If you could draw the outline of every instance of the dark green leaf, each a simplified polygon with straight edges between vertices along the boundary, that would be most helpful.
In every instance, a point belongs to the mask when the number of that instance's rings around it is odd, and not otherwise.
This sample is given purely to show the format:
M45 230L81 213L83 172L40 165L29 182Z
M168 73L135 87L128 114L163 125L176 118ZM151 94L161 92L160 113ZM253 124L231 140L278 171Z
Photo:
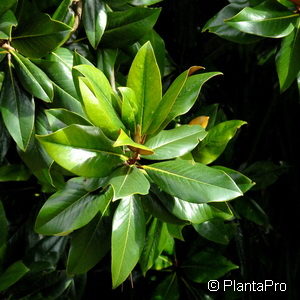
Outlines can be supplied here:
M70 125L51 134L36 136L52 159L64 168L80 176L93 177L103 177L108 175L115 168L122 163L122 161L127 159L127 157L123 156L118 148L114 148L112 145L112 141L107 138L99 128L90 126L74 125Z
M64 235L69 233L72 231L84 226L92 220L98 212L103 202L112 200L113 192L111 188L103 192L92 193L103 184L101 181L92 189L87 189L87 179L83 178L74 178L69 180L64 188L51 196L42 207L37 217L35 227L36 231L45 235Z
M183 228L187 225L185 224L180 224L182 225L176 224L167 224L168 231L171 236L172 237L178 239L182 241L184 241L184 238L182 232Z
M0 200L0 267L2 264L1 265L2 261L1 260L2 256L2 252L5 246L7 240L8 232L8 222L6 218L5 211L2 203Z
M227 224L226 225L222 219L214 219L207 221L200 224L194 224L193 226L198 233L205 238L211 241L225 245L227 245L230 241L234 234L235 228L233 224L231 223Z
M298 18L298 14L293 13L277 2L273 0L269 1L268 0L255 7L246 7L236 15L224 21L227 23L227 24L243 32L259 36L275 38L280 38L288 35L292 32L294 28L294 24Z
M178 281L176 273L171 273L173 274L168 275L157 287L154 291L153 296L152 294L151 300L176 300L180 299L179 287L178 286Z
M73 26L75 19L75 14L71 7L73 0L63 0L59 6L54 13L52 17L55 20L59 21L68 25L71 27Z
M137 263L139 259L144 246L145 232L145 223L143 211L140 201L140 199L134 196L129 196L121 200L115 213L113 218L112 237L112 276L113 288L115 288L125 281Z
M139 261L141 266L141 268L144 274L151 268L157 259L164 249L166 243L169 235L166 224L155 218L153 218L146 235L145 245L143 250Z
M211 163L215 160L222 154L226 147L229 141L233 138L237 131L242 125L247 124L246 122L238 120L229 120L231 121L226 121L218 124L209 130L207 135L205 139L194 149L193 154L195 160L202 163L207 164Z
M107 46L113 48L117 48L129 45L137 41L141 38L149 31L150 31L156 22L158 17L160 13L160 9L154 9L136 7L122 11L108 12L108 23L101 42L104 46Z
M14 65L17 74L24 88L30 93L37 98L45 101L46 102L51 102L53 99L53 88L52 83L46 74L39 68L28 59L14 51L11 51L14 58Z
M113 200L121 199L122 198L136 194L142 194L144 195L148 193L150 186L149 182L144 175L141 170L138 169L134 166L124 166L119 168L112 173L111 178L108 183L112 185L114 191L114 195Z
M161 189L170 194L186 201L196 203L204 203L209 202L224 201L232 199L242 195L242 193L235 183L227 174L222 171L217 170L198 163L197 164L193 164L187 161L178 160L176 161L170 161L154 164L147 166L143 166L150 177Z
M24 264L22 261L17 261L8 267L0 276L0 292L4 291L6 289L11 286L23 277L29 270Z
M50 127L52 131L55 131L73 124L86 125L92 125L91 123L76 113L73 112L65 109L50 109L45 111L45 112L47 116Z
M0 166L0 182L9 181L26 181L29 179L30 175L30 174L29 170L24 167L24 165L2 165L4 166Z
M44 56L55 49L62 44L67 40L72 29L72 28L67 25L60 22L52 19L49 15L43 14L35 14L34 18L34 22L27 22L24 24L19 24L17 30L13 32L12 42L12 46L18 50L22 54L28 57L37 58Z
M105 5L104 1L98 0L85 0L83 6L83 14L82 19L85 30L89 41L93 48L96 49L100 41L105 29L107 21L107 17Z
M18 83L13 76L11 68L9 68L9 71L6 75L1 92L0 101L0 106L2 114L3 120L5 124L8 131L19 147L24 151L27 147L34 128L34 115L35 107L33 99L23 90L20 87Z
M237 171L221 166L214 166L212 167L223 171L232 178L243 193L247 192L250 189L255 185L255 182L254 182L249 178Z
M212 33L216 34L221 37L230 41L245 44L255 42L261 39L256 36L242 32L237 29L230 26L224 21L232 17L238 13L241 9L245 7L245 4L231 3L218 12L216 15L207 22L202 30L203 31L207 30Z
M160 72L158 67L153 49L150 43L151 42L147 42L138 52L132 64L128 75L127 86L132 89L135 93L135 97L137 110L137 115L136 124L140 125L142 134L146 133L155 115L155 112L159 105L162 97L162 89Z
M166 194L162 194L159 199L168 210L174 215L180 219L183 220L189 221L195 224L198 224L214 218L221 218L225 220L229 220L233 218L233 214L232 212L226 203L212 203L208 204L204 203L200 204L196 203L192 203L176 198L170 196Z
M110 210L109 211L111 200L111 198L107 197L100 202L99 212L89 224L75 232L71 240L71 246L68 258L67 269L68 274L78 274L85 273L99 262L104 256L110 248L110 240L111 222L111 218L109 214Z
M276 61L277 71L279 79L281 92L286 91L296 78L300 69L300 18L297 23L293 32L287 36L283 38L282 42L281 47L276 57Z
M199 142L204 139L207 133L201 126L195 125L183 125L170 130L162 131L156 135L151 137L147 139L145 145L153 150L155 154L144 156L144 158L152 160L160 160L169 159L177 157L184 155L194 149Z
M1 15L6 11L12 7L17 1L18 0L1 0L0 5L0 15Z
M186 261L184 261L181 267L187 277L191 280L198 283L202 283L207 282L210 280L218 279L230 271L238 268L238 266L234 264L226 258L221 255L215 250L211 249L209 249L199 252L191 257L188 257Z
M14 27L17 25L17 21L15 16L14 14L11 10L7 10L2 16L0 13L0 39L8 40L12 37L11 36L12 27ZM1 7L0 9L1 11Z

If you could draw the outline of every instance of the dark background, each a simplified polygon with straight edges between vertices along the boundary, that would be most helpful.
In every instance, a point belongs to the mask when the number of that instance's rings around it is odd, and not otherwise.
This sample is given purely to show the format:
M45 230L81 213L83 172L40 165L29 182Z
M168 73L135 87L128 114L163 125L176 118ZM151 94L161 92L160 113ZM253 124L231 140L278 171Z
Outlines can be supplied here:
M248 122L247 127L243 127L235 144L235 152L225 166L240 169L244 166L262 160L286 164L287 169L274 184L259 192L252 192L252 196L265 211L269 217L272 228L267 230L244 220L240 221L243 238L244 266L243 279L248 282L254 281L258 282L267 279L287 283L288 292L277 296L283 299L299 299L298 288L300 254L298 241L299 231L299 145L297 141L299 137L299 94L296 83L284 93L280 94L277 79L274 54L268 58L269 51L280 45L280 40L270 39L265 39L257 43L249 45L240 45L222 39L215 35L201 31L206 22L228 3L227 1L175 0L165 0L159 4L163 7L156 29L165 41L168 52L177 65L178 71L182 71L193 65L200 65L205 67L207 71L220 71L224 73L223 77L218 76L210 81L201 98L204 104L219 103L226 113L229 119L241 119ZM250 299L256 299L266 296L255 294L244 296Z

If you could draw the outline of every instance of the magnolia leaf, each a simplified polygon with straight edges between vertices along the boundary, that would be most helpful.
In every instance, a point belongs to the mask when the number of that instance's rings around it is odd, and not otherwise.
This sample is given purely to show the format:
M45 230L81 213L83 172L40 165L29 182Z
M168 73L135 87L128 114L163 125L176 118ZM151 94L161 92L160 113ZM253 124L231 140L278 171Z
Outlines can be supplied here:
M168 161L145 166L143 166L153 182L159 186L164 191L171 195L192 203L200 203L226 201L233 199L242 195L241 191L231 178L227 174L222 171L211 168L199 163L193 164L188 161L177 160L175 161Z
M115 213L113 218L112 237L112 263L111 267L113 288L115 288L125 281L135 266L137 264L144 246L145 234L145 221L142 207L139 198L135 196L129 196L121 200Z

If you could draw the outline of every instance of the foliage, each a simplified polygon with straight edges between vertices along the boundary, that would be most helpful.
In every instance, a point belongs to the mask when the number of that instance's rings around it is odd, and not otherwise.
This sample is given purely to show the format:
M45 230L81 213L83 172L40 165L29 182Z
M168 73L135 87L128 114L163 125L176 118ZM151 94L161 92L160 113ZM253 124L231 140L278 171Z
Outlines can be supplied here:
M175 299L190 293L198 298L207 296L203 283L223 276L239 267L226 256L226 246L238 232L235 209L244 217L260 225L268 226L268 219L254 199L244 197L237 199L232 207L230 200L240 197L254 185L253 181L239 172L229 168L210 164L219 159L238 131L246 122L239 120L228 120L217 106L201 106L204 113L193 115L192 109L198 108L203 86L221 72L203 72L200 66L190 67L176 77L163 40L153 28L161 11L156 0L54 1L4 0L0 5L1 72L0 167L0 187L4 192L0 199L0 291L4 297L15 299L80 299L85 294L85 287L91 273L100 273L103 278L111 277L113 289L121 290L127 278L136 286L144 280L154 286L150 299ZM282 7L279 16L288 16L276 33L267 36L296 38L295 21L299 16ZM12 212L17 204L10 200L21 196L24 189L29 200L23 218ZM200 238L200 245L197 240L183 256L179 254L182 241L189 235ZM260 175L261 164L248 169L250 179ZM253 32L248 32L240 37L254 41ZM20 253L11 251L20 244L26 245ZM20 184L14 192L10 181ZM235 33L239 28L235 19L235 27L229 22ZM35 22L30 19L34 12ZM261 183L257 189L266 187Z
M290 87L295 80L299 81L300 61L300 45L299 32L300 28L299 5L296 1L282 0L272 1L274 0L258 1L228 1L231 3L225 7L216 15L207 22L202 31L208 30L218 35L223 38L239 43L252 43L258 41L261 37L281 39L281 45L276 52L276 65L281 93Z

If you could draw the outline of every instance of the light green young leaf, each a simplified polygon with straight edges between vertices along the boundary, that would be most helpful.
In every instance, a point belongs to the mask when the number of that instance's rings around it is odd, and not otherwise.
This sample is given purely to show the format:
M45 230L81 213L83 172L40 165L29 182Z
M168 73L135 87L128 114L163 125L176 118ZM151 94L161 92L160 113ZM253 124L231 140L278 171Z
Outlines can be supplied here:
M113 200L117 200L122 198L136 194L140 194L144 195L148 193L150 186L149 182L144 175L140 170L133 166L124 166L117 169L112 173L111 178L108 183L112 185L114 191L114 195Z
M113 145L113 147L128 146L132 151L136 151L141 154L148 155L153 154L154 152L153 150L141 144L134 142L121 128L120 133L117 139Z
M136 131L136 125L138 109L137 105L136 100L135 94L133 90L127 87L120 87L118 88L122 96L122 107L121 109L122 121L130 131L133 135Z
M20 88L19 83L15 79L12 73L12 69L10 67L8 72L6 74L1 91L0 100L0 107L2 114L3 120L9 133L17 144L19 148L25 151L28 145L31 136L34 129L34 117L35 107L33 99L27 92Z
M99 211L103 202L109 202L113 196L112 188L102 192L93 193L104 184L101 180L96 183L93 189L90 189L87 184L88 180L85 178L74 178L69 180L65 187L51 196L42 207L36 219L35 230L39 233L46 235L65 235L89 223ZM96 179L88 179L91 181Z
M51 102L53 99L53 88L52 83L48 76L38 67L29 60L16 52L12 51L11 53L14 59L14 66L17 74L22 84L27 91L37 98L45 101L46 102Z
M211 168L199 163L194 164L187 161L179 160L174 161L168 161L145 166L143 166L153 182L158 185L161 189L169 194L189 202L196 203L200 203L224 201L233 199L242 195L241 191L231 178L227 174L222 171Z
M142 207L139 198L134 196L129 196L121 200L115 213L113 218L112 237L112 278L113 288L115 288L125 281L137 263L139 259L144 246L145 234L145 221Z
M176 99L170 111L164 121L160 126L158 130L159 131L163 129L175 118L180 115L187 113L191 109L198 97L202 87L208 80L218 75L223 75L219 72L209 72L207 73L199 74L188 77L184 85L180 90L180 93L176 97Z
M128 158L121 154L120 148L114 148L112 145L112 141L107 138L99 128L90 126L75 125L71 125L48 135L41 135L37 136L38 139L52 159L64 168L80 176L93 177L103 177L109 175L111 171Z
M110 242L111 221L110 210L111 198L107 197L99 204L99 212L89 224L75 232L72 236L71 241L71 245L67 265L67 272L70 274L80 274L85 273L97 264L106 254L110 248Z
M189 75L190 75L194 72L202 68L204 67L201 67L195 66L190 68L177 77L175 80L168 89L164 95L159 105L156 109L155 116L156 117L151 120L151 124L149 128L148 133L155 133L161 126L172 109L172 108L185 84L187 80Z
M29 270L24 264L22 261L16 261L16 262L10 265L0 276L0 292L4 291L6 289L11 286L22 278Z
M148 41L138 52L132 64L128 75L127 86L133 90L136 97L137 117L136 124L140 125L142 134L146 133L155 115L156 110L160 103L162 96L162 92L161 77L160 72L158 67L153 49L150 43Z
M300 70L300 19L298 19L295 27L292 33L282 39L281 47L276 57L276 64L279 80L281 92L283 92L290 87L294 80L295 81Z
M204 164L208 164L212 162L218 158L222 154L226 147L228 143L235 135L238 129L243 125L248 124L244 121L238 120L229 120L231 121L226 121L218 124L210 129L206 137L192 152L194 157L195 161L200 162Z
M100 41L106 27L107 19L105 4L102 0L85 0L83 4L83 14L82 19L85 30L89 41L93 48L96 49Z
M145 145L153 150L155 154L145 156L144 159L156 160L160 160L169 159L177 157L184 155L194 149L200 141L204 139L207 133L201 126L197 125L183 125L170 130L162 131L156 135L151 137L147 139Z

